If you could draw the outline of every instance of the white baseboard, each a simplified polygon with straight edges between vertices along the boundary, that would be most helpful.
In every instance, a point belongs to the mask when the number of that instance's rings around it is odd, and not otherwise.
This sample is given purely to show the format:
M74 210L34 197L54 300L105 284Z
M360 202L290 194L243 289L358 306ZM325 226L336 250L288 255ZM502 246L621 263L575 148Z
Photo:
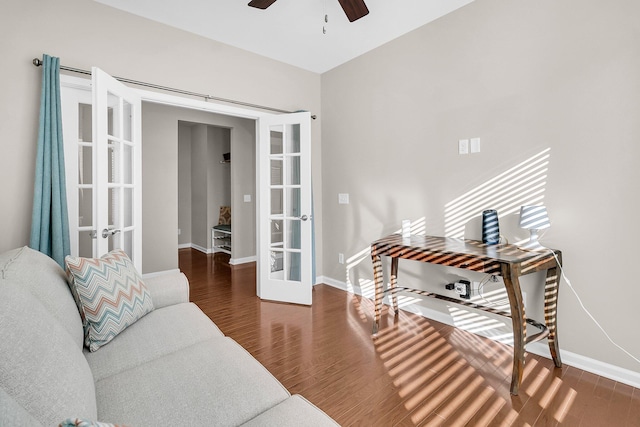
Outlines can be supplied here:
M210 254L214 252L211 250L200 246L192 243L190 246L191 248L199 251L206 254Z
M188 243L186 244L182 244L178 245L178 249L191 248L199 251L208 255L209 254L217 253L214 248L208 249L192 243ZM234 258L230 258L229 263L231 265L238 265L247 263L256 262L257 260L257 256L249 256L251 257Z
M247 263L256 262L258 257L254 256L249 256L251 257L237 258L230 258L229 263L231 265L238 265Z
M210 249L197 245L193 243L188 243L184 244L180 244L178 245L178 249L189 249L189 248L197 250L205 254L211 254L215 252L214 249Z
M560 355L563 363L603 377L635 387L640 389L640 372L633 371L568 351L560 349ZM451 326L455 326L452 317L445 313L416 304L410 304L402 307L402 309ZM344 282L324 276L319 276L316 281L318 284L323 283L341 290L354 293L361 295L360 291L356 288L352 289ZM528 344L526 348L528 352L551 359L548 346L545 340ZM480 332L478 334L494 340L494 337Z

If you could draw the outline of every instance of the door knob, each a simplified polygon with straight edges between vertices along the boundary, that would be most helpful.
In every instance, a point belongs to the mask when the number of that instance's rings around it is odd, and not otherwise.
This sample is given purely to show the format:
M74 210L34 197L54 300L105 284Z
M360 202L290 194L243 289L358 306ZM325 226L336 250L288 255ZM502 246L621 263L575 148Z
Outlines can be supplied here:
M302 216L298 218L303 221L308 221L306 220L311 219L311 217L306 215L302 215Z
M120 232L122 230L116 229L108 229L106 228L102 230L102 237L105 238L112 236Z

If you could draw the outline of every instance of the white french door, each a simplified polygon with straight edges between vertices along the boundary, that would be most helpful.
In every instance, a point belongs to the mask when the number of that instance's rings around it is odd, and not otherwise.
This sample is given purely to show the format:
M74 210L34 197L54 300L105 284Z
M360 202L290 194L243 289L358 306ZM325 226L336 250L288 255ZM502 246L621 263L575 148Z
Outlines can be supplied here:
M95 66L92 70L92 91L88 92L81 84L74 85L71 80L61 82L67 185L72 255L88 257L99 257L116 248L123 249L133 261L138 271L142 271L141 238L141 99L136 91L125 86Z
M312 251L310 131L310 114L306 112L281 115L265 116L258 119L258 158L259 168L258 183L259 205L258 226L259 230L258 253L259 251L257 294L262 299L310 305L312 301Z
M116 248L125 250L138 270L142 272L141 195L141 97L136 91L124 85L97 67L92 67L93 116L93 139L96 145L96 161L95 165L96 183L96 202L95 218L97 229L97 254L103 254Z

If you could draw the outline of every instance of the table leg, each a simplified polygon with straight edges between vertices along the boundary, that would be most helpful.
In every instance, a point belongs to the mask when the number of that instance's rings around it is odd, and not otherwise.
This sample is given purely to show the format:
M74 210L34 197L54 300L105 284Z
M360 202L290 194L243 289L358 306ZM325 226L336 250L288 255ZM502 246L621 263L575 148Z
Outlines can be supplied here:
M374 311L374 318L372 334L376 335L378 331L380 318L381 318L382 304L384 294L383 283L383 278L381 261L381 257L372 251L372 259L374 275L375 294Z
M522 380L524 365L524 353L526 338L526 318L521 289L517 272L509 265L502 265L502 274L509 299L511 314L513 333L514 348L512 378L510 392L514 395L518 394L520 384Z
M392 257L391 265L390 280L391 298L395 314L399 313L396 289L397 285L398 257Z
M559 285L558 267L554 267L547 270L545 288L544 308L545 322L549 332L548 339L548 343L551 355L556 367L562 367L559 345L557 335L557 308Z

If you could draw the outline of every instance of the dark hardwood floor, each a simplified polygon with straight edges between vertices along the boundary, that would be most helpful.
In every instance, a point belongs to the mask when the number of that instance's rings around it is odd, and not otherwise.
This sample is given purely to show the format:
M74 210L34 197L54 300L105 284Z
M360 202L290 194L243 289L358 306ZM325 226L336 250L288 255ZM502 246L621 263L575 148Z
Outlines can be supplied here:
M368 299L324 285L314 287L313 306L309 307L261 301L255 293L255 265L229 266L225 254L205 255L190 248L179 251L180 268L190 280L191 299L229 336L238 342L258 360L293 394L300 393L344 426L429 426L433 425L470 426L640 426L640 390L566 365L561 369L554 368L551 360L531 354L527 355L524 377L519 396L511 396L509 392L512 352L510 347L404 311L396 317L384 310L380 333L374 340L371 335L373 304Z

